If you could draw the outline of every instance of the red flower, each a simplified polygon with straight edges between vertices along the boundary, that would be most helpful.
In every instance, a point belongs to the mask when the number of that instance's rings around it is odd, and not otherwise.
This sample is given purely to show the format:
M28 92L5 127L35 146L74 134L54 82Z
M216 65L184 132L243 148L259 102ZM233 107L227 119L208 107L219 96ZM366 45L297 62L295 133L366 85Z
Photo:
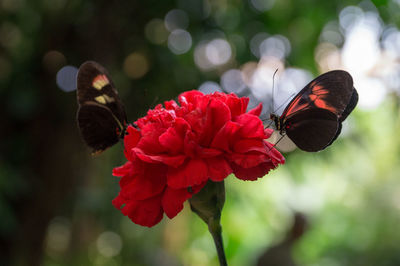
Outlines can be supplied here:
M284 157L265 140L273 131L269 129L264 130L262 122L258 117L261 111L261 105L246 113L248 98L239 98L233 94L216 93L209 95L196 91L183 92L179 97L179 105L174 101L164 102L165 107L158 105L154 110L149 110L147 115L135 122L139 129L129 126L124 140L125 144L125 155L128 161L125 165L114 169L113 174L121 177L120 184L121 190L119 194L113 201L114 206L119 209L133 221L138 224L151 227L159 222L165 212L168 217L172 218L182 210L184 202L197 192L210 180L217 182L225 179L229 174L233 173L239 178L245 180L254 180L265 175L279 164L284 163Z

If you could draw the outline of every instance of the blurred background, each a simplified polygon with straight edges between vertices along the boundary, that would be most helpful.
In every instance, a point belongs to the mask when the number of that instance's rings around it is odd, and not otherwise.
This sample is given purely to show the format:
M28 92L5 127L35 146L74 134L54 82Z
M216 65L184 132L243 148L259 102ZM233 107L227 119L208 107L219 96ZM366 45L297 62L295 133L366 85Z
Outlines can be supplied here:
M220 90L250 97L252 107L263 101L265 117L281 105L317 75L333 69L344 69L350 72L360 96L358 107L345 122L340 138L330 148L318 153L306 153L289 146L283 148L287 163L257 182L244 182L230 176L226 181L227 198L222 217L224 243L229 265L256 265L263 253L279 252L289 261L278 265L336 266L345 265L400 265L400 141L399 137L400 49L400 0L353 1L283 0L165 0L161 1L71 0L0 0L0 7L0 170L0 265L111 265L218 265L215 249L206 227L201 220L190 212L188 205L173 221L165 217L161 223L150 229L135 225L112 206L111 201L119 191L118 179L111 175L112 168L125 163L122 144L116 145L97 157L90 156L90 151L81 141L75 119L77 107L75 89L76 68L86 60L98 61L108 69L126 107L129 119L132 123L150 108L187 90L198 89L204 92ZM272 107L272 76L276 68L274 102Z

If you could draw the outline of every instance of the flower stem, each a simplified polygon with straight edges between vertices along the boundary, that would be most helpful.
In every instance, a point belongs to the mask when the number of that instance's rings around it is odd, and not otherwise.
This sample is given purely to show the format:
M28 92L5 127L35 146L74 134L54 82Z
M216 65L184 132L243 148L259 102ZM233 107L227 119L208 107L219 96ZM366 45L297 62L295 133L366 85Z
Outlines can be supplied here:
M225 198L225 193L224 182L215 182L209 181L202 189L201 191L194 195L189 201L192 211L196 213L208 226L209 231L213 237L217 252L220 266L227 266L226 258L223 246L222 233L222 229L220 223L221 212L224 204Z
M220 265L221 266L227 266L227 263L223 245L222 233L222 229L218 218L218 221L213 219L210 219L208 225L209 231L213 237L217 252Z

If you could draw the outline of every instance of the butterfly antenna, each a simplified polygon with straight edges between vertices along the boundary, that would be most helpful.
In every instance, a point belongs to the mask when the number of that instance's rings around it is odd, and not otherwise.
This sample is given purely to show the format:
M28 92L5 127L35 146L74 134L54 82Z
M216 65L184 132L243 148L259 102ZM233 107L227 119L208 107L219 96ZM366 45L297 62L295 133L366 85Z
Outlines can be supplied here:
M273 76L273 78L272 82L273 80L272 87L272 106L271 110L274 110L274 79L276 74L278 70L278 68L277 68L274 73Z

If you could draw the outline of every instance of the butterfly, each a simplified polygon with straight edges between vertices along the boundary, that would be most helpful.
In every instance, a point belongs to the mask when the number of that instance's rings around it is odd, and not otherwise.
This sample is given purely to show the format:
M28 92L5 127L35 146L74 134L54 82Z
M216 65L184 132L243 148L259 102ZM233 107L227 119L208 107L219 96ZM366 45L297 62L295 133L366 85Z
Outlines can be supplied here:
M353 86L353 80L351 76L348 72L341 70L335 70L323 74L314 79L299 92L289 103L284 110L281 116L272 113L270 117L277 129L282 135L286 135L301 149L308 152L316 152L324 149L335 141L342 129L342 123L352 111L355 107L358 101L358 94L356 90Z
M127 118L125 110L112 81L109 75L104 67L97 63L92 61L87 61L80 66L77 76L77 100L79 105L77 113L77 121L80 132L83 139L88 146L93 149L93 154L98 154L113 145L117 143L120 139L124 137L127 124Z

